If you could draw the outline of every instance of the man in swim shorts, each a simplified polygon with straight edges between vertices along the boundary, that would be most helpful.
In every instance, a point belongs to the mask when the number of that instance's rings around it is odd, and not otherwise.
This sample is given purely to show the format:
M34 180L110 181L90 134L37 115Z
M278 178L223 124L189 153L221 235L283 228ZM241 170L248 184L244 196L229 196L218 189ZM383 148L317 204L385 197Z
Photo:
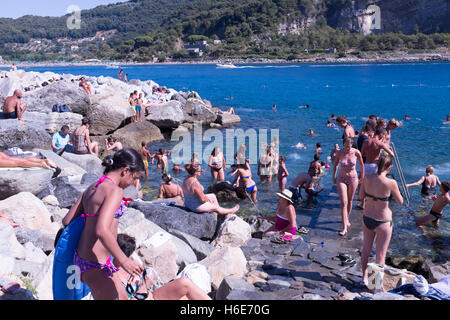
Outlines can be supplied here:
M7 97L4 103L3 107L3 111L0 115L0 119L17 119L20 121L25 122L27 121L22 118L23 113L25 112L27 108L27 104L25 103L21 103L21 99L23 94L22 91L17 89L16 91L15 89L13 96Z
M382 128L378 128L376 131L374 136L369 138L365 140L361 149L361 153L364 159L365 156L366 161L364 165L364 171L366 176L372 175L377 173L378 168L377 163L379 159L382 150L386 151L390 156L395 157L389 146L383 142L383 140L386 134L386 129Z
M138 151L141 156L142 159L144 164L145 170L146 179L148 179L149 174L148 173L148 157L152 159L153 159L154 155L153 155L147 150L145 141L141 143L141 147Z
M312 180L315 175L315 170L314 168L310 168L310 170L306 173L301 173L296 177L294 179L288 189L292 192L292 200L296 206L297 203L298 205L299 199L302 199L301 190L301 188L305 187L305 190L309 189L309 186L312 185Z

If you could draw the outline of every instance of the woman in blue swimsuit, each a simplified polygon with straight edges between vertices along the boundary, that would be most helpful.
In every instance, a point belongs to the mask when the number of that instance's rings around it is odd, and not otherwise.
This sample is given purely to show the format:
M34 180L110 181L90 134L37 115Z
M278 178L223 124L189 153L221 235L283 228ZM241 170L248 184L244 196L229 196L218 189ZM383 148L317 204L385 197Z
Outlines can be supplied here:
M236 183L239 178L239 186L243 187L251 196L252 201L256 204L257 202L257 192L258 190L256 184L252 179L252 175L250 166L249 161L249 159L245 159L245 163L243 164L238 164L238 170L237 170L235 179L233 183L234 184Z

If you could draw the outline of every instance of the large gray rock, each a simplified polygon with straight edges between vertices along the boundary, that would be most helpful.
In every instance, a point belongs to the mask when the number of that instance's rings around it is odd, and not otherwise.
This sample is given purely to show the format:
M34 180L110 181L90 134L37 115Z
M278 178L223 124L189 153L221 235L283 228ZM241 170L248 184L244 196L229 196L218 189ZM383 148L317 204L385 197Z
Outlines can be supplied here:
M214 246L207 242L199 239L183 232L175 229L170 229L169 232L170 233L176 237L180 239L186 243L191 247L195 254L198 260L201 260L207 257L215 248Z
M233 276L229 276L224 278L217 291L216 296L216 300L226 300L228 295L234 290L248 291L249 292L256 291L256 288L252 285L244 280Z
M115 130L127 119L134 115L134 111L130 106L125 96L124 96L112 89L103 90L102 93L91 96L91 104L88 108L86 115L91 121L90 133L96 135L104 135Z
M47 158L55 163L62 170L59 176L59 177L64 176L68 176L85 174L86 170L84 169L72 162L67 161L67 160L53 152L52 150L34 149L33 148L33 152L36 152Z
M61 208L68 208L72 207L81 195L89 186L89 184L80 184L79 179L72 179L72 177L64 176L66 177L59 177L52 180L38 196L41 200L42 199L50 195L54 195L57 199Z
M192 98L188 99L184 108L185 118L185 122L191 123L201 121L203 125L207 125L216 121L217 117L214 111L200 99Z
M148 143L150 142L163 140L164 138L159 128L152 123L144 120L143 122L132 123L114 132L114 136L121 142L125 148L131 148L138 149L141 147L141 143L144 142Z
M82 115L77 114L69 112L60 113L56 112L43 113L41 112L24 112L24 118L28 123L32 124L36 124L41 127L45 129L49 134L53 134L59 131L63 125L68 125L71 132L81 125Z
M0 209L6 217L8 217L23 228L26 228L34 230L39 230L43 233L56 235L59 228L57 224L52 223L51 219L51 215L41 200L32 194L27 192L22 192L4 200L0 201Z
M5 150L14 147L18 147L25 150L34 148L51 147L51 136L43 127L38 124L18 121L17 119L10 119L6 120L0 120L0 150Z
M22 192L29 192L36 195L43 191L49 183L53 174L53 170L33 168L31 169L14 168L8 169L2 168L0 171L0 200L2 200Z
M234 214L232 215L226 215L225 221L224 221L219 230L216 238L211 244L217 247L223 247L227 246L238 247L244 245L251 237L251 229L250 225L241 218Z
M38 89L24 94L22 100L28 104L28 111L47 112L51 112L53 105L57 104L60 105L67 105L72 112L82 114L86 114L87 111L90 104L90 98L83 89L79 87L78 83L73 83L65 80L63 81L58 81L50 84L41 89Z
M172 100L168 102L154 105L149 109L149 113L146 119L151 122L155 125L160 128L165 128L170 129L179 127L184 120L183 110L179 101Z
M218 123L222 125L223 126L228 126L236 124L241 122L241 120L239 116L234 114L218 114L217 116L216 123Z
M242 279L247 271L247 261L242 251L239 247L223 247L215 250L206 258L198 262L203 265L207 268L209 273L211 277L211 281L213 289L217 290L225 277L230 276L234 276Z
M99 158L94 155L90 154L81 155L72 153L64 152L62 156L64 159L72 163L73 163L82 168L87 172L89 173L100 174L104 171L104 167L102 166L102 162Z
M208 213L200 214L186 211L180 208L155 204L147 202L130 202L130 207L138 210L144 213L147 219L155 223L168 232L171 229L180 229L189 234L198 238L202 238L211 239L215 233L216 225L216 221L214 215Z
M127 208L124 214L119 221L119 233L124 233L135 238L137 247L139 247L147 240L156 234L161 232L166 233L164 230L154 223L146 219L143 213L137 210L131 208ZM195 254L188 244L176 237L170 235L168 242L171 242L176 251L176 255L173 256L174 261L177 265L179 270L192 263L197 262L197 259Z

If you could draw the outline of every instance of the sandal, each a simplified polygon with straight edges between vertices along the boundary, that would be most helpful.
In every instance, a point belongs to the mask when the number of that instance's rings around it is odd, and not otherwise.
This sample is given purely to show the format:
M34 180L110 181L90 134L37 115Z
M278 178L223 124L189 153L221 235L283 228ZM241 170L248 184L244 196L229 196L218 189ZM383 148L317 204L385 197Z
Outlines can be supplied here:
M273 238L270 241L270 242L278 244L285 244L288 242L285 240L280 236L277 236Z
M342 261L349 260L347 259L351 259L353 258L349 255L344 253L339 253L338 258Z
M297 227L297 232L303 234L308 234L310 230L302 226L298 228Z
M356 262L353 258L349 257L351 258L348 258L342 261L341 264L343 266L352 266L356 264Z
M294 241L293 236L290 234L284 234L279 237L286 241L290 242Z

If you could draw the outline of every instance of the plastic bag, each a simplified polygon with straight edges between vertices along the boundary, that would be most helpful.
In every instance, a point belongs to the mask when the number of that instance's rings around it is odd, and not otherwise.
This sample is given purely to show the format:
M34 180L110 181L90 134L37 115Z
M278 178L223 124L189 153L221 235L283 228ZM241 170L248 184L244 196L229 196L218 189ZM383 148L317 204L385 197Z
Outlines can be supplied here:
M183 277L183 276L188 278L194 282L200 288L207 293L211 292L211 277L206 267L198 263L194 263L186 266L179 274L177 278Z

